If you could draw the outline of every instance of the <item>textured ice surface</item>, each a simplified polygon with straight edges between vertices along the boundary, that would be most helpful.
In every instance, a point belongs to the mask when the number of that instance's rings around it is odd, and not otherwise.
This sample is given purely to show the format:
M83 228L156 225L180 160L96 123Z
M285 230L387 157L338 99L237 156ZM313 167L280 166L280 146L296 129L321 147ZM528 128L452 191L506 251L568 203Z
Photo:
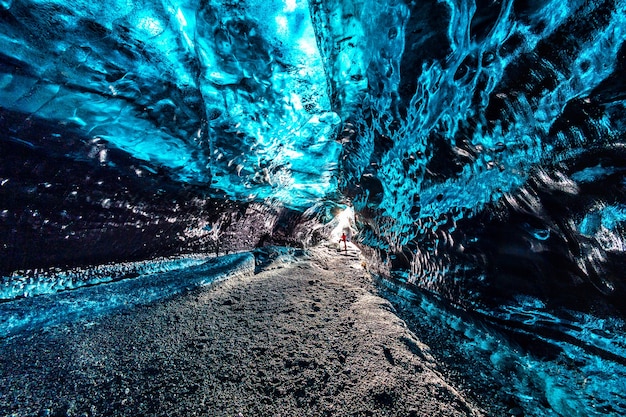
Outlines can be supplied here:
M275 198L289 206L301 207L335 190L337 161L340 147L333 139L341 119L331 110L322 59L318 51L307 2L212 2L201 5L191 2L114 1L105 5L82 1L64 2L14 1L3 6L0 36L5 46L0 81L0 99L5 110L52 122L56 126L46 134L63 136L75 131L87 143L101 143L90 156L103 164L109 163L108 149L113 147L129 153L152 169L165 168L175 178L184 182L210 184L229 196L244 200ZM20 136L20 126L12 126L5 139L29 143L29 138Z
M205 285L237 275L254 273L255 265L254 256L250 253L241 253L214 258L195 265L176 269L165 272L148 272L166 269L160 262L151 265L145 262L142 269L146 272L136 277L132 277L113 282L101 282L92 285L57 293L40 294L37 296L11 300L0 303L0 336L6 337L19 332L29 331L73 321L91 318L96 319L101 315L142 305L165 299L197 287Z
M445 333L452 341L454 351L460 353L467 363L458 364L460 368L473 369L470 373L484 373L476 379L492 379L498 388L491 394L501 398L509 395L516 399L509 406L524 415L543 416L622 416L626 411L626 399L623 393L626 386L626 364L624 348L626 344L625 322L615 318L602 319L571 311L567 319L562 318L563 312L552 313L541 301L534 299L520 299L516 305L506 306L494 317L490 311L485 316L473 315L442 302L431 294L411 291L389 281L382 282L398 296L391 296L392 301L418 319L421 326L434 334L433 341ZM450 351L432 352L439 360L449 360Z
M9 300L65 291L83 287L95 285L143 275L168 272L183 268L188 268L206 263L210 259L205 255L198 255L176 258L153 259L148 261L128 262L84 268L78 268L67 270L40 270L16 271L10 276L2 277L2 287L0 291L0 300Z
M626 0L583 1L379 0L114 1L110 2L13 0L0 2L0 251L5 298L69 288L62 271L50 279L38 272L25 277L12 270L57 267L61 269L190 252L219 253L263 246L278 239L295 246L318 241L336 226L322 225L349 205L355 212L353 239L370 254L370 266L414 292L426 290L505 329L513 337L533 337L570 366L550 357L535 376L577 365L589 379L525 378L549 394L540 406L562 415L585 413L595 406L609 414L623 412L623 396L593 404L593 376L623 365L626 240L625 51ZM571 402L567 394L584 387L587 398ZM494 366L505 363L494 353ZM529 347L528 355L542 356Z

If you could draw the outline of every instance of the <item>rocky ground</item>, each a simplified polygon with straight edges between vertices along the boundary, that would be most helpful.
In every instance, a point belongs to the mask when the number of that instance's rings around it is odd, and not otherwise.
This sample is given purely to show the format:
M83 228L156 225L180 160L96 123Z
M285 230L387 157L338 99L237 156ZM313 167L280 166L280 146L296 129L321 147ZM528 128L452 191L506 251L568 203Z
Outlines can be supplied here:
M114 314L11 337L0 342L0 415L17 416L290 416L482 416L486 414L446 381L427 346L422 343L395 314L390 303L379 297L357 251L337 252L335 248L321 247L290 262L281 262L279 257L256 274L237 277L160 302Z

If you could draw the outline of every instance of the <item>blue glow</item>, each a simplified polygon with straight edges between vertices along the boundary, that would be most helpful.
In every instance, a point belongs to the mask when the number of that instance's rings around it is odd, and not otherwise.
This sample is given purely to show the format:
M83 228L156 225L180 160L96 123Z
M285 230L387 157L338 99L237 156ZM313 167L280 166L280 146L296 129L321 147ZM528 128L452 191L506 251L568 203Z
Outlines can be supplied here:
M624 332L625 324L621 319L598 319L591 315L569 312L569 319L560 318L561 313L551 312L541 300L525 297L519 297L516 303L502 307L497 313L498 318L506 322L522 323L521 333L539 337L542 343L552 344L562 350L558 361L545 361L524 353L520 347L508 343L498 326L469 318L439 302L435 298L419 292L408 291L388 281L382 281L398 295L393 300L436 329L445 329L456 337L456 347L467 355L474 362L490 363L493 378L503 384L499 389L514 395L526 414L546 416L589 416L622 415L626 410L622 393L626 387L626 366L613 360L611 356L625 357L626 336ZM608 352L602 356L591 354L590 350ZM484 312L487 318L493 316L493 312ZM572 367L566 363L576 363ZM576 341L579 345L568 341Z
M143 3L121 1L103 5L78 1L70 15L59 2L53 30L65 39L53 45L60 60L48 61L48 43L29 38L30 33L5 22L0 36L6 45L5 53L17 62L27 63L35 69L34 74L17 71L4 72L0 78L0 98L5 108L59 123L59 134L70 127L88 139L105 141L107 147L118 148L156 167L166 167L175 178L185 182L210 184L216 189L234 198L263 200L271 197L288 206L302 207L335 191L337 162L341 146L333 140L340 121L330 107L322 58L319 54L307 2L295 1L280 3L249 1L237 8L216 2L200 10L192 3L175 1L147 6ZM37 3L33 3L32 17L24 16L24 24L35 28L44 22L37 19ZM76 27L78 20L88 21L91 16L99 16L92 29ZM244 156L235 152L237 148L251 151ZM311 169L311 160L320 168Z
M538 18L549 17L549 23L539 34L531 27L514 22L511 12L512 2L505 2L488 38L481 43L471 42L470 37L470 24L475 11L470 2L446 2L452 14L448 34L451 41L452 54L448 58L445 68L438 62L424 64L406 119L400 121L400 128L390 133L393 148L383 156L378 176L386 191L380 207L395 226L387 228L382 236L393 246L400 247L415 237L417 230L410 232L410 226L415 220L408 212L407 207L411 207L413 196L419 194L421 202L420 218L437 217L459 207L476 213L488 202L495 201L524 184L533 167L539 165L552 151L552 146L543 142L550 128L571 100L585 96L613 72L616 57L625 35L622 30L626 22L624 13L615 12L605 29L587 41L572 63L573 74L566 78L563 74L556 89L543 91L536 103L532 103L521 94L515 97L519 107L514 109L512 125L505 130L498 122L491 132L480 126L468 140L479 151L473 163L464 166L462 173L439 183L428 183L424 178L429 160L428 155L417 159L407 173L403 166L404 155L427 155L429 136L433 133L445 137L454 150L458 126L465 120L475 117L489 105L489 97L501 80L508 65L525 50L531 49L543 38L551 34L577 7L560 2L547 3ZM465 58L472 54L483 56L514 35L524 36L526 42L525 47L506 57L494 56L494 61L488 65L479 65L475 72L457 80L455 70L461 67ZM487 79L480 92L481 99L479 108L472 102L479 81ZM377 101L377 110L388 113L389 95ZM388 128L382 121L374 120L370 128L389 134ZM605 119L601 127L610 134L610 122ZM507 151L495 153L496 146L502 146ZM395 88L390 84L390 95ZM622 3L617 9L625 9ZM437 199L442 194L445 198Z
M184 181L201 182L208 180L208 171L203 160L206 130L203 126L203 114L195 112L184 101L175 102L166 85L171 84L175 90L182 91L197 87L191 69L182 64L191 59L188 51L181 50L177 45L181 40L180 28L169 24L171 16L160 8L144 8L131 2L110 2L105 6L87 2L76 4L71 13L63 13L64 3L58 2L60 13L55 14L53 33L66 36L64 41L54 44L54 54L58 57L54 62L48 60L50 41L29 37L33 30L46 30L42 25L50 22L28 20L28 15L22 17L23 24L33 29L22 33L5 21L1 37L7 46L4 52L17 62L26 63L36 71L4 73L0 97L5 108L29 114L59 123L59 133L68 128L81 132L85 138L97 138L106 140L109 146L116 147L156 166L163 166L171 169L174 176ZM98 23L109 35L86 30L75 26L79 19L89 20L92 15L99 16ZM138 43L120 41L117 47L110 44L115 41L117 27L128 27ZM163 96L169 96L170 104L164 106L160 104ZM154 118L154 112L168 114L170 118ZM34 19L38 6L33 6Z
M583 234L591 237L603 232L610 232L619 227L624 228L623 223L626 222L626 206L621 205L619 206L611 206L597 207L593 209L583 218L578 227L579 231Z
M45 288L35 288L36 294L30 297L0 303L0 333L5 337L21 332L36 330L45 327L80 320L97 318L99 316L168 298L197 287L208 285L214 282L238 275L248 275L253 273L255 264L254 257L251 253L241 253L210 259L205 259L198 262L188 259L166 262L145 262L140 265L127 266L127 271L142 274L136 278L118 280L111 283L112 278L104 275L119 272L121 267L105 268L101 270L79 271L73 274L66 274L65 280L76 280L76 286L68 285L64 288L54 288L47 292Z
M613 168L605 168L599 165L598 166L586 168L573 174L571 177L574 181L576 181L580 183L591 182L613 174L619 171Z
M397 293L412 299L428 318L463 336L460 345L468 357L481 351L502 382L511 370L514 378L506 388L525 408L526 415L624 415L625 342L620 312L605 313L625 291L621 268L626 250L625 134L623 69L626 34L626 1L481 1L323 0L108 1L15 0L0 2L4 18L0 23L0 117L8 129L0 140L27 153L43 153L86 165L87 177L95 170L114 172L113 154L127 156L133 181L151 174L150 194L158 194L165 175L182 190L197 189L190 229L175 236L178 240L222 243L222 226L250 214L243 203L252 202L330 218L328 207L352 207L348 221L339 217L326 226L334 240L339 230L361 228L353 240L373 248L372 264L404 285ZM147 273L138 264L49 273L36 270L4 277L0 298L42 311L33 299L50 300L55 292L87 295L71 312L108 311L123 300L83 288L90 285L136 291L132 284L113 283L130 269L145 274L197 267L205 258L146 262ZM37 178L39 160L27 157L23 177L1 174L0 187L20 189L22 200L1 201L0 222L14 236L46 236L46 221L57 218L61 235L71 226L64 204L76 197L85 178L71 178L57 206L48 207L39 190L57 187L53 178ZM126 212L142 212L142 203L81 189L74 220L89 216L87 237L107 230L110 212L82 213L95 208L124 213L115 219L126 223ZM476 314L491 326L538 341L559 352L556 360L541 360L499 339L498 333L419 296L424 289ZM271 234L279 227L274 220L256 218L245 226ZM177 223L186 217L184 205L176 200L163 222ZM236 209L210 204L206 196L243 204ZM157 291L149 297L129 296L131 304L170 294ZM59 307L40 323L53 323L66 311ZM300 243L313 241L312 230L297 234ZM8 327L27 328L18 318ZM31 124L50 130L33 134ZM53 212L40 215L37 204Z
M210 123L213 180L212 185L239 199L275 199L291 207L302 207L336 190L335 174L340 147L333 139L340 120L330 108L322 59L319 53L307 3L302 1L283 4L249 0L236 9L223 5L216 4L208 8L197 31L201 37L197 44L201 64L206 69L200 80L200 88L210 113L215 114ZM250 150L244 154L233 154L233 148ZM209 34L219 32L219 40Z
M47 271L41 270L16 271L9 277L2 277L2 285L0 289L0 299L5 301L54 293L116 281L135 274L146 275L169 272L185 268L194 267L211 261L206 255L175 258L153 259L148 261L110 264L91 268L76 268L72 270L59 271L51 270Z

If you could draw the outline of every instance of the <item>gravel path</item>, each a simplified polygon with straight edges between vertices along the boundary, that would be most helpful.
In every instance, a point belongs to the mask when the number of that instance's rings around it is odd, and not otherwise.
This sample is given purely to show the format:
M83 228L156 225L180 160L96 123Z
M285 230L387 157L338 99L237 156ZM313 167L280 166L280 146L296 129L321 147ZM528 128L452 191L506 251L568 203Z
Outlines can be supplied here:
M275 262L256 275L240 276L160 302L95 319L55 327L0 341L0 415L21 416L180 416L286 417L313 416L480 416L485 415L444 380L426 346L421 343L395 314L390 304L378 296L357 252L353 250L339 254L332 249L319 247L291 262Z

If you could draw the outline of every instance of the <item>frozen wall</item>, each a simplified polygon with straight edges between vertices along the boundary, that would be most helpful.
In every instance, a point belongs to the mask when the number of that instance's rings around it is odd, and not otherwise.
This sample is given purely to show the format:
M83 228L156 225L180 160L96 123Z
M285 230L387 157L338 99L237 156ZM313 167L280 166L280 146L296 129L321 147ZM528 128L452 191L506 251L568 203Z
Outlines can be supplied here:
M361 239L368 246L380 248L384 262L390 253L389 268L408 269L410 282L471 304L470 291L495 287L506 292L510 287L537 295L579 292L585 298L589 292L621 297L625 284L615 269L623 260L623 149L623 48L624 4L617 2L463 2L431 2L364 6L360 20L367 36L368 88L359 111L341 135L346 144L342 157L342 189L351 196L364 224ZM529 276L532 283L517 284L510 281ZM385 36L379 36L381 27L394 28ZM351 17L339 26L348 29ZM593 218L597 227L586 227Z
M532 355L564 357L601 374L604 382L623 364L626 230L624 85L626 1L434 0L136 1L105 2L12 0L0 2L0 235L0 270L5 288L46 285L64 269L193 253L228 253L270 244L306 245L320 240L324 224L348 204L356 211L357 240L371 260L369 265L388 278L390 287L414 296L424 290L500 329ZM571 400L550 380L550 411L562 415L593 409L598 392ZM620 414L626 407L623 400L613 401L620 388L613 385L601 410ZM475 335L474 328L442 315L453 330ZM471 343L486 346L479 334ZM423 311L438 315L425 301ZM502 363L496 350L493 363Z
M152 2L83 2L10 1L1 3L0 97L2 133L0 156L0 185L3 252L0 267L4 274L20 269L85 265L172 255L184 251L249 249L279 232L288 217L331 195L337 195L336 174L340 144L334 140L339 118L330 108L325 74L306 3Z

